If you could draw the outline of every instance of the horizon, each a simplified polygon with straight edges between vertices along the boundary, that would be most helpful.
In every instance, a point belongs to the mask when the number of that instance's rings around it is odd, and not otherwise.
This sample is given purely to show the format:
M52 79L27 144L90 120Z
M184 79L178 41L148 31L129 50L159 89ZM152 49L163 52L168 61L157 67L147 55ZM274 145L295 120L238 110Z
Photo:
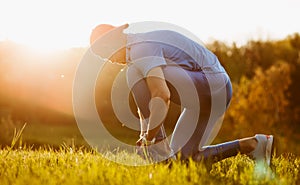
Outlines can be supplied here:
M8 42L20 47L21 47L36 54L42 54L40 55L48 54L52 54L72 49L85 49L90 47L88 44L84 45L77 45L64 47L50 48L38 48L29 44L24 43L7 38L0 40L0 43L4 43ZM230 41L226 40L222 40L210 38L209 37L205 43L203 40L199 40L206 44L211 44L216 41L219 42L223 43L229 46L235 43L238 47L246 45L248 42L255 41L260 41L264 42L271 41L279 41L287 39L289 36L293 36L295 34L300 34L300 32L293 32L288 34L287 34L277 38L268 36L263 37L259 37L259 36L242 40L236 41L238 40L232 40Z

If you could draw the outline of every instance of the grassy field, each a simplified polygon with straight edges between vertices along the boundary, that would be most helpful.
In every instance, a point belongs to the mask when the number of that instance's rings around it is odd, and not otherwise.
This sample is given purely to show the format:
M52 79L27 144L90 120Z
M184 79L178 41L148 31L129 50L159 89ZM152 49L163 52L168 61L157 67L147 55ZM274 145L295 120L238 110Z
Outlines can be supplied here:
M123 151L109 152L101 154L86 146L85 142L77 128L64 125L53 127L45 125L29 124L18 130L14 135L10 145L4 146L0 150L0 185L25 185L29 184L34 185L46 184L52 185L57 184L73 185L80 184L84 185L111 184L118 184L127 185L131 184L144 185L149 184L166 185L170 184L174 185L181 184L222 184L260 185L264 184L277 185L300 185L300 157L292 154L281 154L273 158L271 167L266 167L255 163L245 155L239 155L211 165L190 161L188 165L177 161L167 164L148 164L136 154L130 154ZM132 166L120 165L125 164L133 164ZM117 136L124 134L116 133ZM125 138L136 138L130 136ZM146 164L141 167L140 164Z
M29 184L34 185L47 184L51 185L58 184L70 185L81 184L87 185L114 184L130 185L135 184L139 185L148 184L161 184L166 185L170 184L174 185L179 184L245 184L254 185L269 184L292 185L299 184L300 158L290 155L274 157L272 161L272 168L267 168L254 164L254 162L246 156L240 155L222 161L214 164L208 168L206 164L190 162L188 166L179 162L173 162L172 166L165 164L158 164L142 166L125 166L109 160L93 150L77 149L63 145L59 150L52 150L51 148L34 150L25 148L13 150L9 148L0 150L0 185L22 185ZM138 163L141 159L136 156L121 152L117 154L109 154L105 157L111 157L120 161L124 160L131 160Z

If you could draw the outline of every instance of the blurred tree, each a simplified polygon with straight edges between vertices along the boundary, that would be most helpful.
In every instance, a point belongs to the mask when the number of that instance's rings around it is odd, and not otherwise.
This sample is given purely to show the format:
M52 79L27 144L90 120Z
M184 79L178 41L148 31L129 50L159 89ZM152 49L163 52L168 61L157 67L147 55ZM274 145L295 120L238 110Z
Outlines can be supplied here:
M234 84L234 90L235 94L234 96L226 118L225 131L232 133L236 137L241 137L250 136L259 133L275 134L276 136L292 134L293 130L288 129L288 121L289 119L287 91L291 83L290 72L291 71L290 66L285 62L279 61L268 69L264 71L260 68L255 71L255 75L251 80L243 76L241 79L239 84Z
M292 52L288 53L292 56L293 56L290 60L290 61L292 68L292 73L291 75L292 83L289 89L290 96L289 99L290 103L290 107L293 112L293 114L291 117L291 121L293 125L296 130L300 130L300 95L299 97L300 91L300 80L299 82L300 76L300 35L299 33L295 33L294 35L289 36L287 40L289 41L291 47ZM300 140L300 135L299 138Z

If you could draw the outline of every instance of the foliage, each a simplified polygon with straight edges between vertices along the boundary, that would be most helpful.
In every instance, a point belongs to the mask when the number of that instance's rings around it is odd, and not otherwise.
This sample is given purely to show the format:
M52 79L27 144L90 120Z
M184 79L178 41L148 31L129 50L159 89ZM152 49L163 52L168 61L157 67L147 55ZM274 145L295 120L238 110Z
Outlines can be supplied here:
M246 77L242 77L239 84L234 88L235 95L232 101L230 110L228 112L228 116L232 124L235 128L236 132L238 132L242 135L246 135L250 133L263 132L277 133L276 130L277 129L276 125L281 124L286 121L285 118L287 111L288 102L286 96L286 92L290 84L290 67L285 63L278 63L277 65L271 66L271 68L265 71L260 68L256 69L255 76L251 79L247 79Z
M232 100L232 102L227 114L224 127L224 131L228 130L232 135L234 137L240 138L258 133L271 134L275 135L278 144L276 147L279 152L291 152L300 153L300 148L296 146L298 141L294 139L295 130L291 129L290 125L288 124L290 119L289 111L289 102L287 98L287 91L291 83L290 76L290 72L291 70L289 65L283 62L279 62L265 71L260 68L256 69L255 76L251 79L242 76L239 84L234 86L234 91L235 95ZM285 143L288 139L290 145L283 145L280 143ZM290 148L291 145L295 147Z
M250 41L245 45L239 47L235 44L229 46L216 41L209 47L218 57L228 72L233 82L233 97L228 111L226 115L220 135L223 139L227 140L249 136L259 133L274 134L278 142L277 150L281 152L293 152L300 154L299 140L300 136L299 132L300 128L300 99L299 95L300 91L300 46L300 38L299 34L294 34L283 40L275 41ZM283 145L287 141L290 145Z

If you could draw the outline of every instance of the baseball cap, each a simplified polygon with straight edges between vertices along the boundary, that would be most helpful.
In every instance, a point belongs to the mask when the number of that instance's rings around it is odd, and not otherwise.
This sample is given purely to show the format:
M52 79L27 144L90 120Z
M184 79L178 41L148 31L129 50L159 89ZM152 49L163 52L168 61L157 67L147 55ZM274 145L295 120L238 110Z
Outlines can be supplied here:
M90 44L92 45L95 41L106 33L116 28L115 26L108 24L102 24L98 25L93 29L91 34L90 37Z
M103 58L109 58L112 54L120 49L126 45L126 39L123 38L127 36L124 36L126 35L122 34L124 29L128 28L129 25L127 24L122 25L117 27L109 24L100 24L93 29L90 36L90 43L92 51L96 54Z

